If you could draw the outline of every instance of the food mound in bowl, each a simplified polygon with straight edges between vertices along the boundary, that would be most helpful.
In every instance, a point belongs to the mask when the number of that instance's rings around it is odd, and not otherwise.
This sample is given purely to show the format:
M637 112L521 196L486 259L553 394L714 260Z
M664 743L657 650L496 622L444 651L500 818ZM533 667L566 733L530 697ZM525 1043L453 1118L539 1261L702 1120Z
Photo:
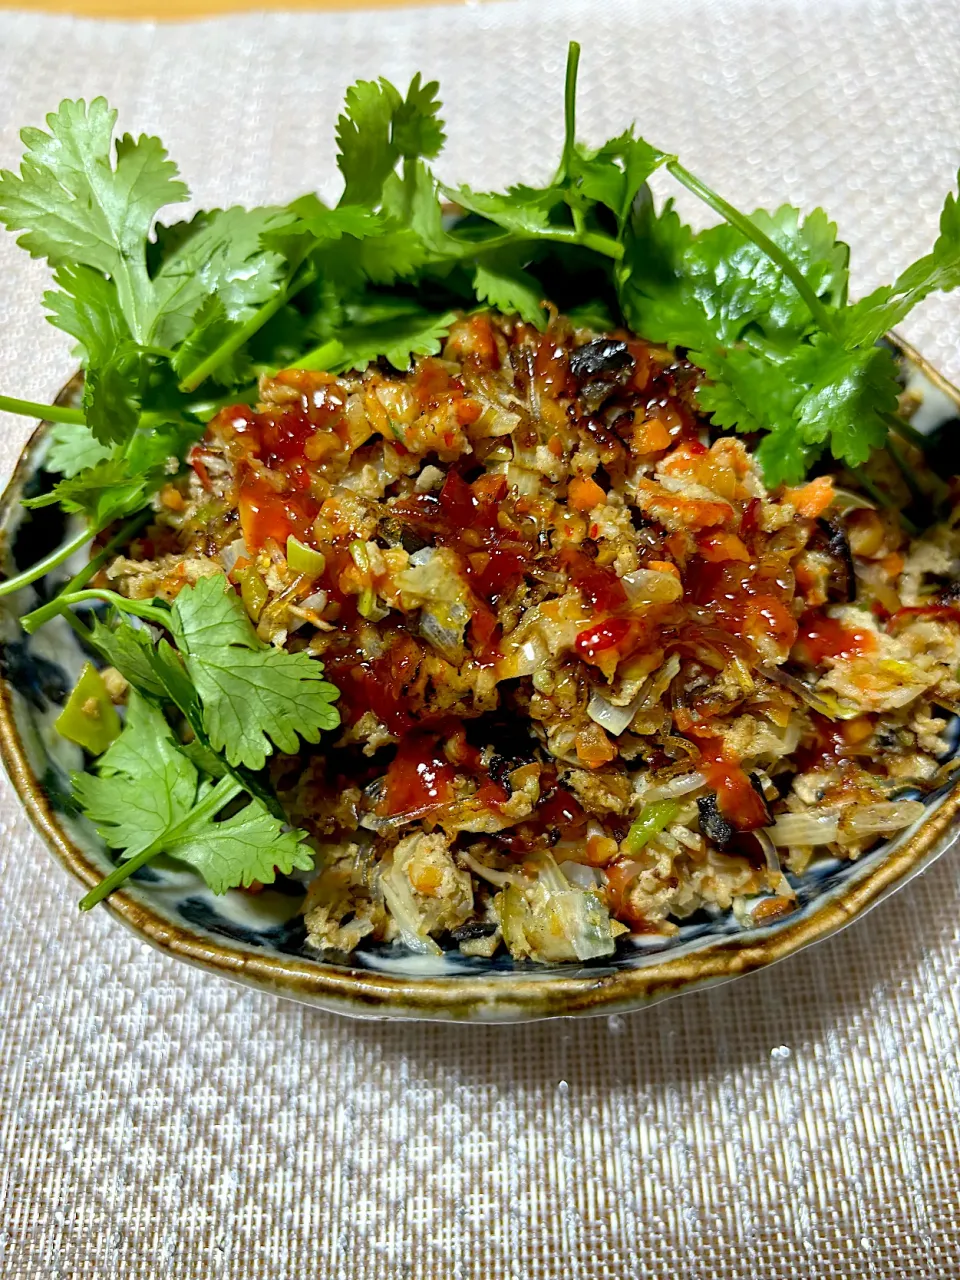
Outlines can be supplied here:
M955 570L960 543L952 521L911 542L892 513L876 507L851 476L822 474L798 487L767 491L745 440L712 433L693 400L700 372L670 351L616 331L602 336L554 314L544 334L516 318L481 312L455 321L438 357L419 358L407 375L380 361L359 375L288 371L260 381L260 404L221 409L190 456L191 470L158 493L155 520L94 582L133 599L174 599L185 584L227 572L263 642L316 656L340 692L341 730L321 747L272 757L271 778L289 820L308 832L319 857L304 908L310 946L329 953L396 938L421 953L456 944L464 954L569 962L613 954L620 934L669 934L695 912L732 910L744 925L766 922L797 906L786 871L800 873L817 854L851 859L921 816L919 796L942 781L944 713L960 699L960 615L944 588Z

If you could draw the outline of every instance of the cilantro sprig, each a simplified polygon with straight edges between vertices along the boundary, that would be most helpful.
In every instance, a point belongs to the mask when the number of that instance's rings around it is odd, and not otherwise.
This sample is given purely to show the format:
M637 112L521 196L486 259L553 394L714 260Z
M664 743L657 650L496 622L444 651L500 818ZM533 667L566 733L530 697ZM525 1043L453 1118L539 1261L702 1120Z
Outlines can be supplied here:
M243 796L243 786L227 774L215 782L205 778L185 751L175 741L163 713L137 693L132 691L123 732L97 761L96 772L75 775L74 792L85 814L109 846L120 851L121 864L82 899L80 909L91 909L147 862L161 853L191 865L217 894L239 885L274 882L277 871L288 874L295 868L309 870L313 864L312 852L304 845L305 831L287 829L257 797L250 797L226 817L223 812Z
M257 774L275 747L288 752L299 750L299 738L312 742L339 723L335 687L323 679L323 665L305 653L288 653L259 641L239 598L220 573L183 588L173 603L133 601L109 591L80 589L63 594L25 621L30 632L58 613L66 613L84 641L127 678L132 687L126 726L117 741L98 759L96 775L80 774L74 778L76 798L107 844L121 851L122 864L82 901L85 908L96 904L145 862L161 852L192 864L215 892L254 881L272 882L275 866L286 873L294 866L309 870L313 856L301 844L305 833L284 831L283 814ZM120 615L112 626L96 618L88 629L75 617L73 607L93 602L106 602ZM176 740L164 709L179 712L193 737L188 744ZM164 630L175 641L159 640L126 618L138 618ZM213 819L242 795L249 797L243 808L222 821Z
M954 195L945 204L933 251L861 303L847 303L848 251L822 210L804 217L792 207L744 215L668 153L629 129L594 149L576 139L576 80L580 48L571 44L564 95L565 139L554 179L544 187L517 185L499 194L440 184L430 168L446 140L436 84L415 76L405 95L384 79L352 85L335 129L344 190L334 209L308 193L285 207L214 210L166 226L157 215L189 194L158 138L114 136L116 115L103 99L62 103L43 129L25 129L21 172L0 174L0 219L32 254L52 264L55 288L45 296L51 322L74 337L86 373L83 409L49 409L6 397L0 408L49 416L60 423L48 461L64 478L35 504L55 502L87 521L87 538L143 506L201 432L209 399L196 398L206 382L246 399L257 375L281 364L338 371L384 358L401 370L417 355L435 354L459 309L488 305L544 326L544 298L585 314L609 314L643 336L683 348L706 375L698 393L702 410L721 428L756 433L767 482L796 482L824 452L857 467L894 432L910 433L897 417L896 367L876 341L933 289L953 289L960 280L960 216ZM680 221L669 202L658 212L649 198L646 181L661 166L725 220L698 234ZM0 585L4 593L36 579L30 570ZM451 221L443 199L453 200L461 213ZM64 559L83 539L78 533L63 548ZM591 296L581 296L584 278L594 282Z

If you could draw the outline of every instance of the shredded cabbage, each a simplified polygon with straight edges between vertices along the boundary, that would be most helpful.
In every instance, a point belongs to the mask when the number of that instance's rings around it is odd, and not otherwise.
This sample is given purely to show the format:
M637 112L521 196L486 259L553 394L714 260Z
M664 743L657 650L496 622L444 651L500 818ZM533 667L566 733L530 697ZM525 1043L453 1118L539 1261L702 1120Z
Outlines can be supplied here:
M522 888L515 884L505 886L493 900L505 943L515 959L529 958L539 962L586 960L613 954L615 947L614 937L626 929L610 919L608 910L596 893L572 886L560 870L551 854L542 855L538 876Z

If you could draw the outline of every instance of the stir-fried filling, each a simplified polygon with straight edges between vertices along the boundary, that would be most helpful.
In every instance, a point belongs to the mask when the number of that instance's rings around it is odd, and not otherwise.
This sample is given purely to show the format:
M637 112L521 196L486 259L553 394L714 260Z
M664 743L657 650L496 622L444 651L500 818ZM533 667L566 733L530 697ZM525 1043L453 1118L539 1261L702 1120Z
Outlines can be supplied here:
M850 859L920 815L916 793L938 783L945 709L960 700L960 615L952 596L960 539L951 523L908 545L897 521L857 492L853 479L821 476L798 488L768 492L743 439L710 437L693 404L697 370L672 353L619 332L602 337L555 317L544 334L518 321L481 313L456 323L439 358L420 359L406 376L384 366L345 376L289 371L261 383L261 404L223 409L192 454L192 477L161 492L157 525L106 571L110 583L129 596L174 596L183 582L227 570L263 640L316 654L341 692L342 734L334 743L273 762L273 780L290 817L315 837L320 871L309 890L305 917L313 945L341 951L391 937L428 952L452 938L466 954L491 954L503 941L515 957L565 961L609 954L619 933L667 933L698 909L733 909L748 925L794 909L794 893L783 870L801 872L819 851Z

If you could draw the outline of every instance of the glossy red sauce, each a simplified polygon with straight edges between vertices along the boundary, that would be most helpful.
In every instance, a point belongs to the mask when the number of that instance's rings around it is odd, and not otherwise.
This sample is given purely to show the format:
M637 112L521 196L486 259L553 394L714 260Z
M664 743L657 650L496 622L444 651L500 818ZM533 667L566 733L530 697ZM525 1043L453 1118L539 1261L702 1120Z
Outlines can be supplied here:
M788 649L796 638L797 624L787 605L793 594L793 581L774 566L736 560L708 561L696 555L689 562L684 577L687 599L711 613L716 626L739 638L749 641L759 633L769 635L783 648Z
M259 550L270 537L283 547L291 534L308 541L311 526L319 510L319 505L307 494L291 491L281 494L264 480L249 472L240 480L238 500L241 527L246 546L252 551Z
M614 612L625 607L628 601L625 589L615 570L609 566L600 566L580 550L568 545L560 551L559 562L569 575L572 585L578 589L586 602L592 605L599 611Z
M447 547L457 552L467 581L479 607L475 610L471 628L472 637L478 650L489 646L496 625L496 617L491 608L520 584L535 549L513 524L504 506L509 489L504 475L482 475L470 485L458 471L451 469L448 473L439 494L420 494L393 505L391 514L429 534L436 545Z
M541 801L536 811L536 817L544 827L559 830L562 838L571 839L585 833L587 824L586 813L574 795L564 788L556 786L548 789L546 798Z
M622 645L629 637L631 630L630 620L623 618L609 618L579 633L575 641L576 652L587 661L593 661L599 654Z
M291 534L308 541L310 527L319 510L319 505L310 492L311 478L305 452L308 443L318 431L333 431L341 436L346 429L343 414L345 395L336 382L309 386L305 383L300 400L260 413L246 405L232 406L219 414L219 422L245 445L248 457L282 477L280 491L251 466L241 461L237 467L239 512L245 541L250 550L259 550L270 537L282 545Z
M960 608L946 605L904 606L893 614L891 619L894 623L912 618L928 618L934 620L960 622Z
M454 768L445 757L436 735L411 733L402 740L396 755L387 770L383 794L377 806L377 813L384 817L406 814L423 814L447 804L453 799Z
M767 809L748 776L737 760L725 752L721 739L716 737L702 738L697 739L701 750L701 770L704 774L709 789L717 793L717 805L720 813L740 831L751 831L767 825L769 820Z
M873 731L874 716L862 716L850 721L832 721L816 713L811 713L813 732L812 739L798 748L795 757L798 770L804 771L820 767L833 767L853 753L856 747L870 737Z
M827 658L841 660L864 656L874 652L877 646L876 638L870 630L846 627L840 622L818 610L807 613L801 621L796 647L796 656L811 666L818 666Z
M328 675L341 689L341 702L350 723L355 723L366 710L371 710L391 732L400 735L413 728L415 722L409 694L410 687L415 680L423 656L419 645L408 635L403 633L389 637L387 651L373 660L354 650L329 651L324 659Z

